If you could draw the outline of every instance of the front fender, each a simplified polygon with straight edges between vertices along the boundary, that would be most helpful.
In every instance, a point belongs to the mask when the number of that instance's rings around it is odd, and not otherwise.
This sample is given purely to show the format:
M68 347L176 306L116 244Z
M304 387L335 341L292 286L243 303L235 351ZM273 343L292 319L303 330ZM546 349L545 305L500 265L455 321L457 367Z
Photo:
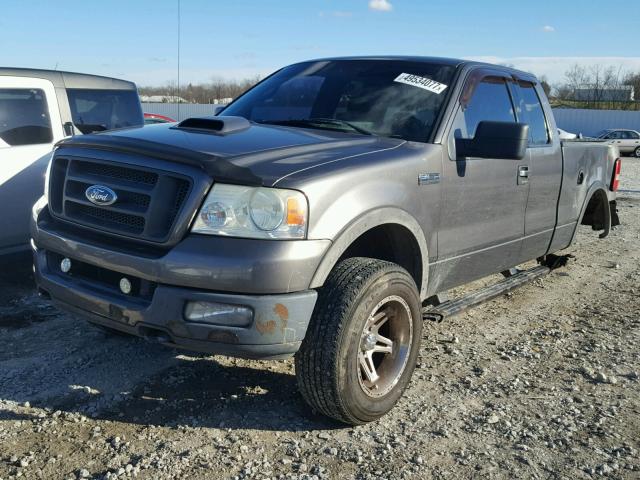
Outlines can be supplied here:
M428 282L429 262L428 247L424 233L416 219L404 210L393 207L384 207L366 212L345 227L337 236L323 258L312 279L310 288L317 288L323 285L329 274L341 256L356 239L366 232L378 226L389 224L401 225L411 232L416 240L421 252L423 274L420 289L422 299L426 296Z

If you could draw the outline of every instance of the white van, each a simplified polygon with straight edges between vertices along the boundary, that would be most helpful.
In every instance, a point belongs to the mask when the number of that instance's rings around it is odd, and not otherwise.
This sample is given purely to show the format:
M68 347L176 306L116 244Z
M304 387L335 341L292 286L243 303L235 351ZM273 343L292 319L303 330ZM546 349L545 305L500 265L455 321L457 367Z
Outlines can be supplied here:
M0 256L27 249L29 242L29 218L32 205L43 193L45 173L50 153L54 144L66 136L143 125L143 116L135 84L130 82L106 77L66 72L28 69L0 68Z

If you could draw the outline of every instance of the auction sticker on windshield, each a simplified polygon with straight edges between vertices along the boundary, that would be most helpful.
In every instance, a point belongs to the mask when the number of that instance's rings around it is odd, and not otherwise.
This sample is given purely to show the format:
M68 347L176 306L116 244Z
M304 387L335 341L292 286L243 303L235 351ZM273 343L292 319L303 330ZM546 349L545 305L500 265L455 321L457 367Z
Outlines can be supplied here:
M393 81L413 86L427 90L433 93L440 94L447 88L447 86L431 79L412 74L402 73Z

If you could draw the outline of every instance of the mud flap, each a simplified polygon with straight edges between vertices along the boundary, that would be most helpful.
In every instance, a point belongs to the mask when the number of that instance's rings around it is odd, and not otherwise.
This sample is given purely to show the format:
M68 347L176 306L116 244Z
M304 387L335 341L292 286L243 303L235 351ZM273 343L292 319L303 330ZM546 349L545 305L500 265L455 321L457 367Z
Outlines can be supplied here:
M538 259L539 264L547 267L553 270L566 266L570 258L571 259L576 257L571 254L562 255L548 254Z
M610 210L611 223L611 227L614 227L620 225L620 221L619 219L616 200L614 200L609 202Z

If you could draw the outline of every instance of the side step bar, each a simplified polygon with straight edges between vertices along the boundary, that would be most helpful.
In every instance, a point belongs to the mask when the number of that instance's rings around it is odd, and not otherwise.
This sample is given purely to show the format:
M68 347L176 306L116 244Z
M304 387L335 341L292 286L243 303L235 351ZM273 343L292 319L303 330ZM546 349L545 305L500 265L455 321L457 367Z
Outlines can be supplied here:
M470 293L458 299L446 301L436 306L427 306L422 309L423 319L440 322L445 318L459 313L467 309L499 296L549 273L551 268L540 264L539 266L513 274L495 284Z

